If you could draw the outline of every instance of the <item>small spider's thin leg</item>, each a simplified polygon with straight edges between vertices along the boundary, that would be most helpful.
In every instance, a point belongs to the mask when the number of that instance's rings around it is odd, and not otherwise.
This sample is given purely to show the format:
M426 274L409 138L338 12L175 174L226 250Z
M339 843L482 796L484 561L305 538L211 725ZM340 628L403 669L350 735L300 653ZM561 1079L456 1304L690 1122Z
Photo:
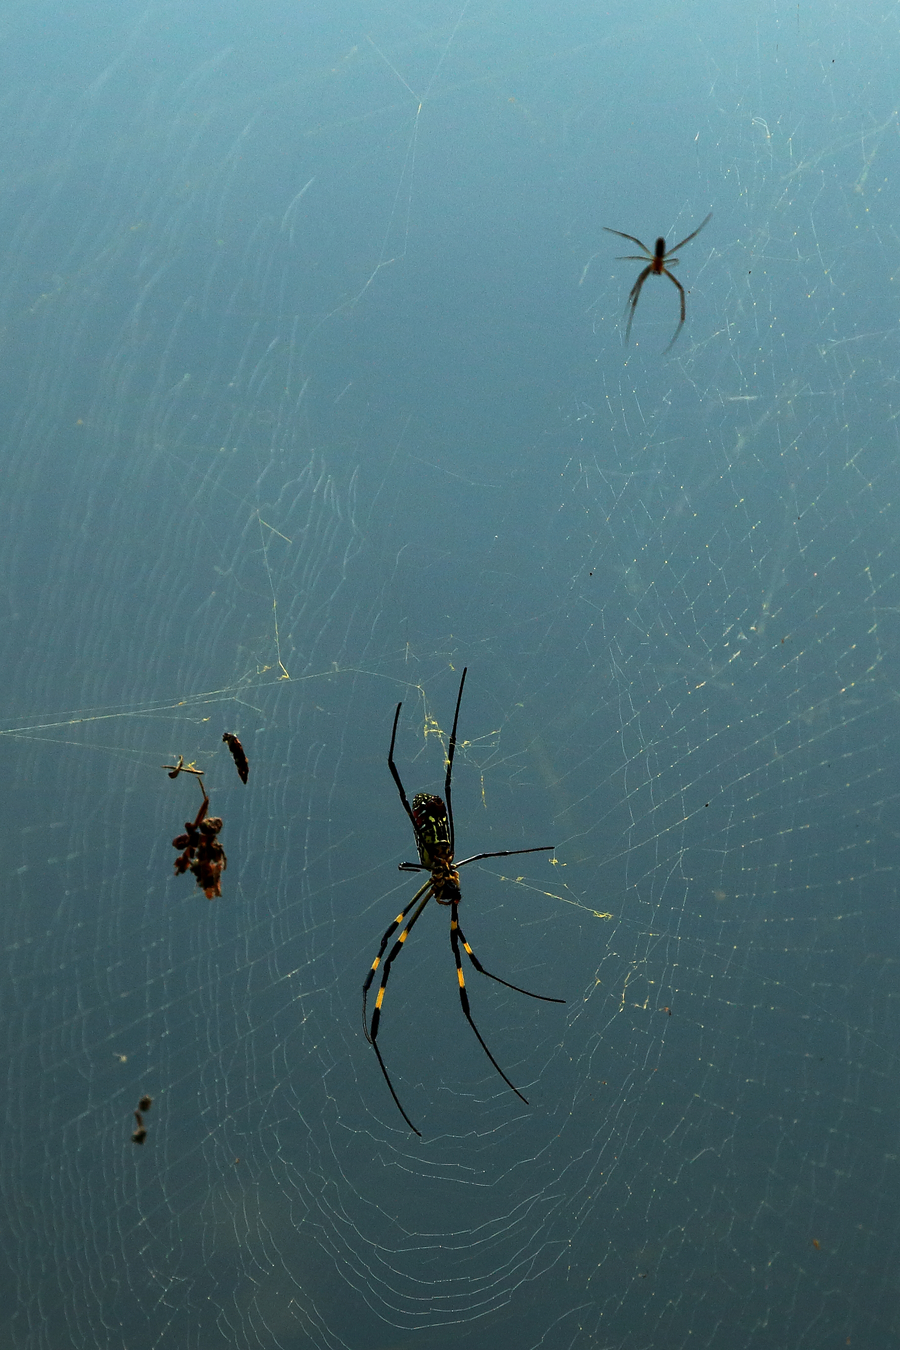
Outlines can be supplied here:
M606 227L602 227L605 231L627 239L640 247L648 257L654 257L653 253L646 246L644 243L634 236Z
M393 758L397 728L402 702L397 705L394 720L388 758L388 766L398 789L403 806L415 832L416 827L414 817Z
M450 937L457 971L460 999L463 1012L488 1058L496 1070L507 1084L522 1101L528 1104L527 1098L517 1089L496 1061L479 1031L472 1018L466 989L459 948L458 902L452 902L451 911Z
M530 853L538 851L553 851L556 846L536 846L532 848L513 850L505 850L501 851L480 853L469 857L453 864L457 870L468 863L489 858L514 856L514 855Z
M431 884L431 879L423 885L384 933L377 955L370 969L363 986L362 1016L363 1028L367 1040L371 1043L367 1020L367 995L375 974L380 965L388 942L407 914L420 899Z
M623 261L637 261L643 263L647 261L647 257L640 255L617 255L614 260Z
M635 312L642 286L653 269L654 264L650 263L640 274L629 295L630 310L626 328L625 345L629 345L630 333Z
M397 1107L412 1130L421 1137L421 1132L414 1126L400 1103L377 1045L377 1038L383 1001L392 963L401 950L410 932L434 893L434 884L430 880L423 889L425 893L414 914L399 935L384 963L382 977L371 1021L371 1025L368 1035L369 1041L375 1051L378 1061Z
M677 288L680 294L680 320L678 326L672 339L664 351L663 355L669 351L676 341L685 322L686 314L686 300L684 288L678 280L664 267L663 272L673 283Z
M711 219L713 213L711 211L701 224L694 231L681 241L673 246L668 252L674 253L685 244L695 238ZM665 260L669 260L667 254Z
M451 799L451 780L452 766L456 745L457 728L463 690L468 668L464 668L461 677L451 734L448 749L444 796L449 827L450 847L451 859L454 851L454 826Z
M456 925L459 937L467 954L476 970L506 987L538 1000L565 1004L565 1000L553 997L540 995L513 984L501 978L486 970L475 955L467 941L463 932L457 923ZM455 920L451 919L451 926Z

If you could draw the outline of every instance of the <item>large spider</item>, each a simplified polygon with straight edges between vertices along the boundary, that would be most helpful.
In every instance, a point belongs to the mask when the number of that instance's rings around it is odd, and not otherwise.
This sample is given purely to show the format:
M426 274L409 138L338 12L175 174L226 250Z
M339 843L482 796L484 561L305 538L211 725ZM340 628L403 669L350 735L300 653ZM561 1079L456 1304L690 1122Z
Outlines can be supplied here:
M686 296L683 286L668 269L680 261L672 255L698 235L712 217L710 212L700 226L667 252L664 238L658 237L653 253L639 239L633 236L604 226L605 231L626 239L638 245L643 251L643 255L621 255L615 260L642 261L650 260L639 275L629 295L629 313L624 343L628 344L632 323L642 286L650 274L666 275L678 289L680 296L680 320L673 337L663 354L669 351L678 337L686 317Z
M363 1030L373 1048L395 1103L408 1126L421 1137L402 1106L386 1069L377 1041L382 1006L392 963L403 947L415 924L432 896L439 904L451 906L450 937L456 968L462 1010L492 1065L511 1089L527 1104L527 1100L500 1068L473 1021L467 996L459 946L460 942L476 970L508 988L539 1000L560 1003L566 1000L539 995L503 980L485 969L473 952L458 923L458 907L461 900L458 871L461 867L478 860L551 850L554 846L477 853L457 863L454 859L454 829L451 799L451 773L456 744L458 718L467 668L462 673L446 761L445 800L426 793L415 794L411 808L393 758L401 703L396 708L387 763L398 789L403 806L412 824L420 862L399 864L399 870L429 873L428 879L387 929L381 941L380 948L363 985ZM367 995L391 937L416 905L415 911L398 936L386 958L370 1024L367 1020Z

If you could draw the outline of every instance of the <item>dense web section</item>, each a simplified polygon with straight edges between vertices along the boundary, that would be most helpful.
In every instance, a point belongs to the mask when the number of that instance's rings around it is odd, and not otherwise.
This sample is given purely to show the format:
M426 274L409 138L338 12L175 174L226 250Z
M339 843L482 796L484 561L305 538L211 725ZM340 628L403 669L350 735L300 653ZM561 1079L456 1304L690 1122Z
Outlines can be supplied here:
M343 6L316 27L290 6L79 7L7 6L4 17L0 292L2 451L3 1114L0 1339L23 1348L498 1346L719 1348L897 1344L898 1323L897 936L900 551L896 7L869 7L867 23L827 6L813 21L797 6L607 16L602 8L434 2L406 11ZM484 965L512 983L566 998L565 1008L535 1002L466 971L477 1025L528 1107L496 1075L461 1015L445 911L430 905L391 974L378 1043L422 1140L405 1128L360 1028L360 989L384 931L418 884L395 868L416 849L385 762L394 707L404 700L396 753L408 792L441 792L455 689L469 666L453 777L457 856L555 842L556 853L474 863L462 873L461 924ZM621 313L634 277L603 228L681 239L712 209L714 218L681 258L688 322L668 357L678 294L657 277L646 282L627 349ZM218 900L173 873L173 841L199 809L196 780L164 771L179 760L200 770L229 860ZM239 781L221 734L238 734L250 760L249 784ZM148 1093L144 1144L132 1143L135 1107Z

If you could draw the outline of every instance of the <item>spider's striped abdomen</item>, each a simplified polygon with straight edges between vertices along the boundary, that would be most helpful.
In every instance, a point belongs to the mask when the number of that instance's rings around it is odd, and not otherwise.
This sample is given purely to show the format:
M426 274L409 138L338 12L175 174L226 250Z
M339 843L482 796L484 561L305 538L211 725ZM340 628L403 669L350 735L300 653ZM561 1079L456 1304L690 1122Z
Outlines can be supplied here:
M417 846L422 864L430 868L432 864L432 855L433 851L449 852L451 845L449 826L445 804L441 798L430 794L420 793L413 796L412 809L415 826Z
M443 903L460 900L458 872L454 869L449 823L445 803L441 798L431 794L420 793L413 796L412 811L415 825L416 841L420 862L431 872L435 885L435 899Z

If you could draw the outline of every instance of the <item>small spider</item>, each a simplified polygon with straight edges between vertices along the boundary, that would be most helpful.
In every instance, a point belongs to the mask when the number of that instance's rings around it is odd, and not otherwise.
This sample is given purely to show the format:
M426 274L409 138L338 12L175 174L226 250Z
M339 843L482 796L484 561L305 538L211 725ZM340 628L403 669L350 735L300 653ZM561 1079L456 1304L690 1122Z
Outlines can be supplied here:
M603 226L606 231L635 243L643 250L643 255L622 255L615 260L637 261L644 262L649 258L649 262L639 275L629 295L629 313L626 330L625 343L629 342L631 327L642 286L650 274L667 275L680 292L680 320L673 337L663 354L667 353L677 340L686 317L686 294L681 284L668 269L679 261L673 254L698 235L712 217L710 212L700 226L667 252L664 238L660 237L656 240L655 250L651 252L637 237Z

